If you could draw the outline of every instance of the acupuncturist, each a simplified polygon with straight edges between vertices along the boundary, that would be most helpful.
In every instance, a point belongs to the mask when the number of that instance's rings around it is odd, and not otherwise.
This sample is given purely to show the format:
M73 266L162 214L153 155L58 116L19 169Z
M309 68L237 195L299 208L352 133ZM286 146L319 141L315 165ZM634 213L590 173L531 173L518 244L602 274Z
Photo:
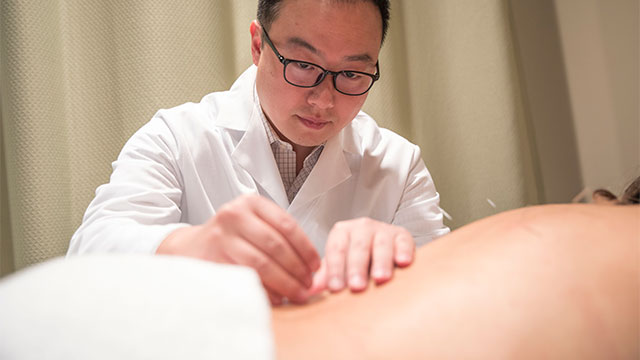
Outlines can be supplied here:
M99 252L172 254L255 268L273 304L281 304L284 298L303 303L312 293L326 289L337 292L346 287L356 292L365 288L370 278L379 284L390 279L395 266L408 266L413 260L415 247L447 233L439 206L439 196L417 146L388 130L380 128L361 108L370 89L380 77L379 52L388 27L390 1L291 0L259 0L257 20L250 23L252 64L227 91L208 94L198 103L189 103L159 112L128 140L114 164L110 182L99 187L70 243L68 255Z

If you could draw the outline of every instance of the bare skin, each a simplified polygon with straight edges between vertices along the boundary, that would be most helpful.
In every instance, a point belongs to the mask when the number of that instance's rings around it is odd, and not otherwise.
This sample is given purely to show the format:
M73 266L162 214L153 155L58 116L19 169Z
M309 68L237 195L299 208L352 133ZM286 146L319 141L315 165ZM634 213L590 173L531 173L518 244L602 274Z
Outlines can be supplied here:
M639 313L638 256L640 233L640 206L548 205L520 209L493 216L466 226L418 250L413 266L395 272L394 280L381 286L372 286L364 293L343 292L325 296L306 306L290 306L273 310L273 326L279 359L426 359L499 359L503 358L600 359L630 359L639 357Z

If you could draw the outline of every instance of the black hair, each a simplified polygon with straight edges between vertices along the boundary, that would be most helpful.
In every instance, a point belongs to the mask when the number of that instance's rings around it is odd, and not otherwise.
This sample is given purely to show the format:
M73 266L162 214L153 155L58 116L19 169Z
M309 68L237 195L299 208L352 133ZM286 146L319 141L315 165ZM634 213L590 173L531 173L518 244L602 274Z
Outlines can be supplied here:
M621 205L635 205L640 204L640 177L638 177L628 185L623 193L620 198L616 197L613 193L605 189L599 189L594 192L594 196L599 196L615 202Z
M257 18L261 25L268 31L271 25L275 20L277 18L282 5L282 0L258 0ZM380 12L382 20L382 37L381 46L384 41L387 32L390 16L390 0L334 0L336 1L347 2L368 1L377 6Z
M638 177L627 187L622 196L620 200L621 204L640 204L640 177Z

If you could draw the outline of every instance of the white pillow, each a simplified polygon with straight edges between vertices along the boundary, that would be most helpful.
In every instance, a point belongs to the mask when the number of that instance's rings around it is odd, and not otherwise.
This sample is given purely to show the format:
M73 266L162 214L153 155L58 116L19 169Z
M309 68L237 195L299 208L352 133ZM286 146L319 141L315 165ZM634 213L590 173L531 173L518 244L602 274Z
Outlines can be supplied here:
M248 268L218 264L178 257L142 255L95 255L52 260L23 270L0 281L0 359L110 359L273 359L275 351L271 329L269 304L256 272Z

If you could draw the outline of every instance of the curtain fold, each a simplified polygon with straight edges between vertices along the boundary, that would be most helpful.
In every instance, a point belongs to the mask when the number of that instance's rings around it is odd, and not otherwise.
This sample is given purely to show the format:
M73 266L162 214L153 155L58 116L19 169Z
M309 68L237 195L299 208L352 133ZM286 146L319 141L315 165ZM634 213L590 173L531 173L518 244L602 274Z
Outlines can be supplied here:
M257 1L194 0L187 2L172 0L103 1L99 0L52 0L44 2L0 0L0 108L2 112L2 191L2 231L0 275L63 253L98 185L107 182L114 161L125 141L159 109L197 100L209 92L227 89L238 75L251 64L248 26L255 15ZM454 219L446 223L454 228L489 214L537 202L538 196L523 111L506 0L396 1L392 1L392 17L389 35L380 55L382 80L372 89L364 108L382 126L390 128L418 144L441 195L442 206Z
M422 147L424 159L442 196L441 206L454 217L451 226L456 227L483 216L536 202L537 195L532 172L530 146L523 135L525 122L519 90L519 83L506 1L409 1L395 2L393 30L401 28L405 51L401 53L395 52L390 55L406 66L406 81L403 85L411 115L408 120L412 132L407 136ZM385 114L376 118L398 119L398 114Z
M14 265L19 268L31 263L41 261L53 254L64 253L65 245L60 235L66 234L69 226L70 194L70 175L67 164L70 144L65 141L67 137L67 119L65 112L65 85L62 49L62 34L59 30L60 8L56 2L45 2L35 6L29 2L18 1L14 3L2 2L2 115L7 180L9 213Z

